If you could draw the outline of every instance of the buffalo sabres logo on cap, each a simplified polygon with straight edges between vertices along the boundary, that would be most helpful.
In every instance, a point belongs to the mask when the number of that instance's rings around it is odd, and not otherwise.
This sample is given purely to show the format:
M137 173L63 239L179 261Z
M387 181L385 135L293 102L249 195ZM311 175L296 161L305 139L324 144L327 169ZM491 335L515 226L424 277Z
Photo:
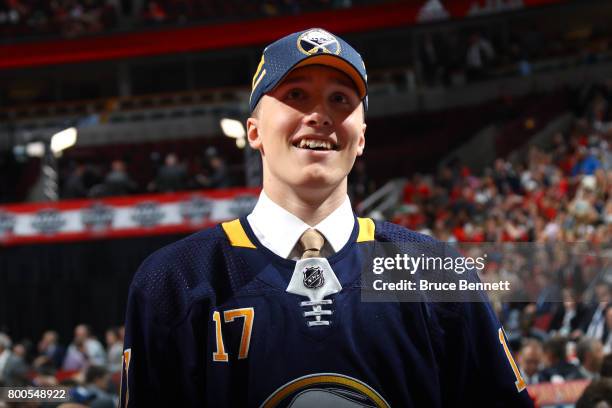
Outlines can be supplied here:
M312 29L303 33L298 37L297 44L298 49L303 53L307 55L311 55L319 53L340 54L341 49L339 41L330 33L321 29Z
M323 286L325 282L324 278L323 269L318 266L312 266L306 267L303 271L303 282L304 286L311 289L315 289Z

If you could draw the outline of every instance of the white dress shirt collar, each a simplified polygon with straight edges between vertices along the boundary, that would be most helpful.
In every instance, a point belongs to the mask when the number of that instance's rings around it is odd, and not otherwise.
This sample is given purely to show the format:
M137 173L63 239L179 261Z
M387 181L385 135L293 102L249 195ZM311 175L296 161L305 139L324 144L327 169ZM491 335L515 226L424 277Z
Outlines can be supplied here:
M246 217L255 235L264 246L281 257L288 258L301 235L311 227L300 219L271 200L262 189L258 202L250 215ZM322 233L334 252L338 252L348 241L354 228L354 216L348 196L341 205L317 225L312 227Z

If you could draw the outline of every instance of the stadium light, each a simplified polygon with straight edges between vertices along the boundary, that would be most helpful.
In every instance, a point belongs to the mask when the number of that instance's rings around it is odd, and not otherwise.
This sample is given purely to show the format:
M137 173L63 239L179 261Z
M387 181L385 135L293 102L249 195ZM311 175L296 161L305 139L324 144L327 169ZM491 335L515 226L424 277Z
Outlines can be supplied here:
M220 122L221 127L224 134L229 137L237 139L243 138L247 135L244 127L240 121L234 119L224 118Z
M76 143L77 137L77 128L71 127L61 131L57 133L52 136L50 146L51 150L54 154L58 154L64 150L72 146Z
M243 149L246 145L246 141L244 137L236 139L236 145L239 149Z
M36 157L40 158L44 156L45 152L45 143L39 141L37 142L32 142L27 144L25 148L25 151L28 157Z

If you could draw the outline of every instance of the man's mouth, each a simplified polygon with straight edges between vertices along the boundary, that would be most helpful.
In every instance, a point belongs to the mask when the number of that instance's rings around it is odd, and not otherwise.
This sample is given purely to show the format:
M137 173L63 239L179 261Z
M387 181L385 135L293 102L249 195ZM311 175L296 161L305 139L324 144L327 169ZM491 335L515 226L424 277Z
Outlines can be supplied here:
M311 139L301 139L300 141L295 143L294 147L298 148L319 151L330 151L332 150L337 151L339 147L331 142L327 141Z

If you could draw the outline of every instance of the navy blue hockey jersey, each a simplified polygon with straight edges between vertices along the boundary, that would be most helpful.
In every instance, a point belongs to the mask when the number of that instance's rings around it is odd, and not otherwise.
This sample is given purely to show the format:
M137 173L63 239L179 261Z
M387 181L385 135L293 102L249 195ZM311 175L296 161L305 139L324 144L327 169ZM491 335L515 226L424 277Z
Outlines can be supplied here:
M382 302L371 303L361 301L361 274L364 252L379 242L436 242L431 238L392 224L357 218L351 237L346 246L327 260L343 289L313 306L304 296L286 292L296 263L278 256L258 242L245 217L200 232L159 250L144 262L133 279L128 302L121 402L123 407L335 407L531 407L532 403L505 343L500 325L488 303ZM308 313L318 307L320 313Z

